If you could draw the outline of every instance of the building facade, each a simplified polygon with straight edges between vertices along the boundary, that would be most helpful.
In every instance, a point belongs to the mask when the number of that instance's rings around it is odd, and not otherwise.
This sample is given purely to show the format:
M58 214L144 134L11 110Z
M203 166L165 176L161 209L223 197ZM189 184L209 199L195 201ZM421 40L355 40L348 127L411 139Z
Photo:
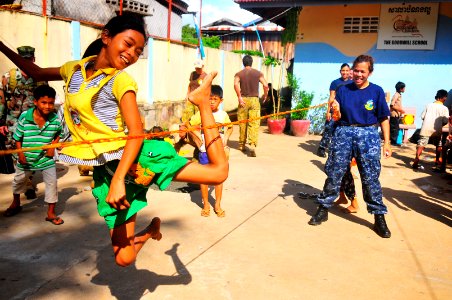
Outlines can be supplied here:
M108 20L119 13L121 9L124 12L137 14L143 16L148 34L154 36L167 38L168 32L168 18L169 0L85 0L81 1L65 0L58 0L46 1L46 7L43 9L43 0L36 0L20 1L16 0L14 3L20 4L22 10L40 14L42 14L45 8L47 16L54 16L72 19L95 24L106 24ZM175 40L181 40L182 19L182 15L187 13L188 4L180 0L173 0L171 7L170 34L170 39Z
M395 84L399 81L406 83L406 91L403 96L405 107L415 107L417 112L416 124L419 128L422 122L419 116L426 104L433 102L437 90L444 89L448 91L452 89L452 83L449 77L452 73L452 1L428 2L407 1L403 2L389 1L368 1L364 5L362 1L327 1L322 6L320 1L299 0L291 1L277 1L265 0L261 1L235 0L241 7L261 16L271 17L273 12L280 12L290 8L301 8L298 25L293 68L294 75L300 79L302 89L316 94L314 103L324 102L329 92L330 82L340 76L339 69L342 63L351 63L359 54L369 54L375 58L375 68L370 81L379 85L392 96L395 91ZM284 20L274 22L284 26Z

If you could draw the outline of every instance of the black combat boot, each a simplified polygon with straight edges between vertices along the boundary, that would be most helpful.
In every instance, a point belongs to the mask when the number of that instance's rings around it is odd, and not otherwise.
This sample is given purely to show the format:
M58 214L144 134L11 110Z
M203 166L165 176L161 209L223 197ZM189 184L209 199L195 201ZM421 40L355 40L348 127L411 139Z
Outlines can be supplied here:
M320 205L316 213L310 220L308 223L310 225L315 225L313 226L319 225L323 222L327 221L328 219L328 209L325 207L321 205Z
M326 152L324 148L320 148L320 146L317 151L317 155L320 157L321 157L325 158L326 156Z
M375 214L375 223L373 228L374 230L380 237L385 238L389 238L391 237L391 233L387 226L384 215L382 214Z

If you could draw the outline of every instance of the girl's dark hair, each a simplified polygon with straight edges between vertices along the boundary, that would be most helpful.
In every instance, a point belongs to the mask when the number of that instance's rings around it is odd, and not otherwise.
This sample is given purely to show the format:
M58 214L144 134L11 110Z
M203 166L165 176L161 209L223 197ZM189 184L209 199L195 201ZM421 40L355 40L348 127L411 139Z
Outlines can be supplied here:
M374 69L373 64L374 66L374 61L372 56L368 55L360 55L354 60L353 65L353 69L355 69L356 65L360 63L367 62L369 65L369 72L372 73Z
M145 40L147 36L144 24L144 21L142 17L132 14L125 14L116 16L109 20L107 24L105 25L103 29L108 31L108 35L112 37L124 31L129 30L134 30L139 32L143 35Z
M448 96L448 92L446 90L442 89L440 90L438 90L436 95L435 98L436 99L440 99Z
M399 81L399 82L396 83L395 88L397 92L400 92L404 87L405 89L405 85L404 83Z
M217 85L212 85L211 88L211 96L217 96L221 98L222 100L223 98L223 88L222 90L221 86Z
M348 63L343 63L340 68L341 71L343 69L341 68L347 67L351 68L350 67Z
M103 43L101 38L97 38L99 39L94 40L87 48L84 53L82 58L85 58L90 56L97 55L99 54L103 46Z
M49 98L55 98L56 96L56 90L51 87L45 84L39 86L34 89L33 94L34 99L37 101L41 98L46 96Z

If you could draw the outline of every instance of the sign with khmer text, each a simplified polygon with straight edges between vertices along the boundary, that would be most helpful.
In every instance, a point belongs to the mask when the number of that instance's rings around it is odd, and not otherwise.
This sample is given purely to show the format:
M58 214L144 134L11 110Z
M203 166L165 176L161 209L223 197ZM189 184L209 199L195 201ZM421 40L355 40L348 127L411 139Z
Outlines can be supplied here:
M435 44L437 25L439 3L396 3L394 4L381 4L380 20L377 45L377 49L408 50L434 50Z

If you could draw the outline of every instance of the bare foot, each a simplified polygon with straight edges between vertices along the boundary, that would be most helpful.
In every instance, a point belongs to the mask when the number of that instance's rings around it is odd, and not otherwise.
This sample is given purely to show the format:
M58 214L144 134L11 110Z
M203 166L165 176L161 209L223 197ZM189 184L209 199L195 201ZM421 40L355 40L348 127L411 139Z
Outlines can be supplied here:
M356 213L358 212L358 208L355 208L355 207L351 205L347 207L342 210L346 213Z
M161 222L160 218L156 217L154 218L153 218L150 224L147 228L146 230L149 235L150 233L150 237L155 240L159 241L162 237L162 235L160 231L160 226Z
M357 213L359 209L358 201L356 197L355 198L351 200L351 205L345 208L344 211L346 213Z
M218 72L214 71L207 75L203 80L202 84L198 88L191 92L188 96L189 101L193 103L194 105L199 106L204 102L204 104L209 105L210 105L210 99L209 101L211 90L211 85L214 78L216 77L217 73Z
M334 205L347 204L348 202L347 198L343 192L341 192L339 197L334 203Z

